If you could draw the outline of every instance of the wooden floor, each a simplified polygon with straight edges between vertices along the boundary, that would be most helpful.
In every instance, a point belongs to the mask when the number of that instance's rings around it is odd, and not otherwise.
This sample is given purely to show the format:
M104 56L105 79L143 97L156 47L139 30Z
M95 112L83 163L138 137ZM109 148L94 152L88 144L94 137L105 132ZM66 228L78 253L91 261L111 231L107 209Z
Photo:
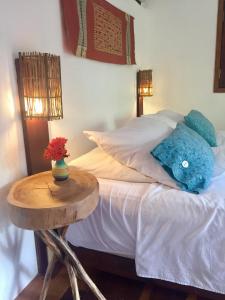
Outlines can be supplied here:
M187 295L186 293L178 292L168 289L159 287L152 284L150 285L145 283L129 280L112 275L107 274L102 272L92 272L91 275L92 278L95 282L106 298L108 300L209 300L202 297L198 297L194 295ZM65 270L61 269L59 273L56 277L51 284L49 294L46 300L72 300L72 296L69 288L68 290L69 282ZM34 280L15 300L38 300L39 293L42 286L43 278L39 276L34 279ZM80 283L81 293L81 300L97 300L88 290L82 283ZM67 292L65 293L65 289Z

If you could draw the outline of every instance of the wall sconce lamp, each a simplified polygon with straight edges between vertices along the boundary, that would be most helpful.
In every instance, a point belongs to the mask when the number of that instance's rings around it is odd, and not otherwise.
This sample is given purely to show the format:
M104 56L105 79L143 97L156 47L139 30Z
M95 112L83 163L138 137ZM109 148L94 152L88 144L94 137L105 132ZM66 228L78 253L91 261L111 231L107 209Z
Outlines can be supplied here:
M43 154L44 148L48 145L49 139L48 121L63 118L62 98L61 77L60 58L61 57L45 53L38 53L34 52L30 53L19 53L19 58L15 59L16 66L18 86L21 113L22 117L23 132L27 166L28 176L39 172L46 171L51 169L51 162L43 158ZM47 266L47 251L42 241L35 235L35 239L38 267L39 274L44 274Z
M44 54L38 53L19 53L19 58L18 62L19 66L19 86L22 105L21 106L21 110L24 118L28 118L32 119L34 118L50 120L59 119L63 118L62 101L61 81L60 62L60 58L61 57L45 53Z
M143 97L149 97L153 96L152 79L152 70L141 70L137 72L137 117L140 117L142 114L143 116Z
M62 97L60 62L60 58L61 57L45 53L19 53L19 57L16 61L16 65L18 85L20 103L20 107L22 115L22 120L26 155L28 175L51 169L51 165L50 162L43 159L43 151L49 142L48 121L63 118Z

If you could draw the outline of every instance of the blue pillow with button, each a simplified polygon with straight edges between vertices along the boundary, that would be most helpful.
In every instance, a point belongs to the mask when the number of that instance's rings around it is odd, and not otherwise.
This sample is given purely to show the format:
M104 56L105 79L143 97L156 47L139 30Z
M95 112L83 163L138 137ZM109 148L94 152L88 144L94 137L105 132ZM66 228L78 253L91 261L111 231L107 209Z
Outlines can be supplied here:
M195 131L200 135L208 142L211 147L216 147L217 145L216 138L216 134L215 129L212 123L200 112L196 110L192 110L188 115L184 117L185 123L186 125Z
M177 183L178 187L188 192L199 193L208 187L213 174L214 164L214 155L212 150L208 143L197 133L182 123L176 125L176 129L165 139L150 152L160 163L165 170Z

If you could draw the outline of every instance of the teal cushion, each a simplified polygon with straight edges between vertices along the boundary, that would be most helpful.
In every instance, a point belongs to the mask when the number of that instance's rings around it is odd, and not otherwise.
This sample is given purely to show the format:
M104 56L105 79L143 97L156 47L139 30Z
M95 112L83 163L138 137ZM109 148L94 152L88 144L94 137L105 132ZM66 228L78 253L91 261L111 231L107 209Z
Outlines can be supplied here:
M213 147L217 146L215 129L212 123L200 112L196 110L192 110L188 115L184 117L185 123L186 125L195 131L200 135L208 142L211 147Z
M208 143L198 134L194 131L186 126L186 125L182 123L177 125L176 129L154 149L151 153L160 163L169 175L176 181L178 186L183 190L195 193L199 193L203 190L208 187L211 178L213 174L214 162L214 155L212 150Z

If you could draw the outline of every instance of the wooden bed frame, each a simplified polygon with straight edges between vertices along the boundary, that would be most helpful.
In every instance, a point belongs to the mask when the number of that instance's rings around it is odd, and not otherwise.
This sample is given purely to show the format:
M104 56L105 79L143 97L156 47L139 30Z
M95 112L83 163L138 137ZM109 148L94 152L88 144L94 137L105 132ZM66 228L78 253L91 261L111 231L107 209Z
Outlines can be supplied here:
M135 263L134 259L125 258L115 255L93 250L88 249L80 247L76 247L71 244L69 245L74 251L83 265L85 267L101 271L130 279L135 280L157 285L162 287L184 292L190 294L194 294L198 296L213 300L225 300L225 295L219 294L196 288L189 286L182 285L157 279L153 279L138 277L135 270Z
M188 286L181 285L173 283L160 280L145 278L137 277L135 269L135 260L126 258L106 253L74 246L70 245L77 255L83 265L87 267L102 271L120 276L140 281L148 282L172 289L186 292L191 294L195 294L209 299L218 300L225 300L225 295L218 294L195 288ZM37 259L39 274L44 274L47 268L47 253L45 245L41 241L41 240L36 238L36 245ZM143 99L137 96L137 116L139 117L143 112Z

